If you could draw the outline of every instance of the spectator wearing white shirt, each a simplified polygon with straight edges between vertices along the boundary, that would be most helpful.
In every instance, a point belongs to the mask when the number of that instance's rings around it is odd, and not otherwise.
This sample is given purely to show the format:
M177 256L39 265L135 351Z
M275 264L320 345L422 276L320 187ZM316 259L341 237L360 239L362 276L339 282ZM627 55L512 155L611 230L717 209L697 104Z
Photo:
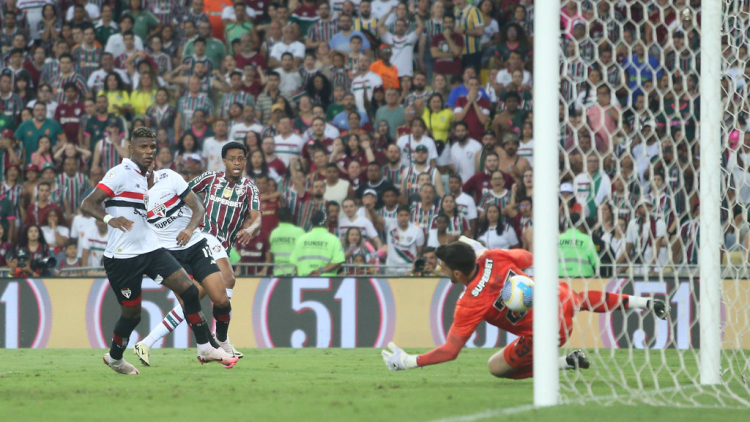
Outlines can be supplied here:
M279 121L277 126L279 134L274 137L275 147L274 152L278 157L288 167L290 162L293 157L300 157L304 146L304 140L299 136L292 132L291 122L289 117L284 116Z
M497 93L502 92L504 87L512 82L513 78L513 71L518 70L523 70L523 78L522 82L523 86L532 86L532 77L531 73L523 68L523 61L520 53L516 51L512 51L507 62L507 67L498 71L495 81L495 89Z
M225 167L221 155L222 147L231 141L228 137L228 126L226 120L222 118L217 118L214 126L215 136L205 139L203 144L202 155L206 171L224 171Z
M274 69L280 75L280 81L279 88L281 92L290 96L296 95L302 89L303 81L301 74L294 66L294 58L291 52L283 52L281 62L281 67Z
M371 3L372 15L375 19L380 20L385 16L393 9L394 9L398 6L399 2L398 0L373 0Z
M462 191L463 182L460 176L456 174L452 175L450 175L448 185L450 195L451 193L455 198L456 206L459 213L469 222L471 233L476 233L477 214L476 203L473 197Z
M342 236L346 234L347 230L352 227L358 228L363 235L378 249L382 249L383 245L372 222L368 219L359 215L355 202L352 198L348 198L343 201L342 207L345 215L339 219L339 232Z
M454 140L456 141L451 147L451 163L456 171L460 176L462 181L467 181L476 173L475 156L482 151L482 144L476 140L468 136L468 125L464 122L459 122L455 125L454 134Z
M375 89L383 86L383 80L377 73L370 71L371 60L367 55L361 54L358 60L358 64L359 74L351 81L351 92L354 94L357 107L360 112L366 113L369 105L371 103Z
M123 34L128 31L132 31L134 25L134 21L131 15L124 15L120 22L120 33L110 35L110 36L104 49L104 52L111 53L114 58L121 56L126 50L123 38ZM143 41L138 35L134 35L135 46L135 50L142 51L144 47Z
M406 19L400 18L396 19L394 29L394 33L389 32L385 25L385 18L378 21L378 30L382 41L390 45L392 49L393 54L390 61L398 70L398 77L413 75L413 64L415 47L419 40L419 35L423 33L424 25L418 15L415 15L417 25L414 32L407 33L408 25Z
M388 221L386 225L387 249L386 265L391 266L403 266L403 268L393 269L395 273L405 274L409 272L414 263L421 254L422 249L425 244L425 240L423 230L418 226L411 222L411 214L408 207L402 205L397 208L397 215L396 222Z
M293 57L294 68L299 68L300 67L305 56L305 45L295 39L295 31L293 26L285 26L282 31L282 41L275 44L271 50L268 66L272 68L280 67L282 64L282 57L284 53L291 53Z
M407 167L416 162L416 158L414 154L419 147L423 147L428 154L427 157L430 166L435 166L438 157L437 150L434 140L424 134L426 130L426 125L422 119L414 119L411 124L412 134L404 135L398 139L397 144L401 152L401 157L402 167Z
M489 249L510 249L519 247L520 243L515 231L508 222L501 218L501 211L497 205L492 204L486 207L486 216L480 225L476 239Z

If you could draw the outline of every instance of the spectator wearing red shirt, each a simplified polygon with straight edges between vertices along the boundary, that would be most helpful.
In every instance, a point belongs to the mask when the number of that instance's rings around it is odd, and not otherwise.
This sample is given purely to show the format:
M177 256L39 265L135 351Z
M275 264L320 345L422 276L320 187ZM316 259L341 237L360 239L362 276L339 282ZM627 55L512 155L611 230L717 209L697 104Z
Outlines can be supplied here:
M491 151L486 154L484 170L485 171L474 174L464 185L462 191L474 197L475 202L478 202L482 194L483 189L491 189L490 180L491 174L499 169L499 156L495 151ZM513 184L513 177L504 173L505 188L510 189Z
M454 110L455 122L464 122L468 124L470 137L476 139L481 139L484 132L485 126L490 121L490 111L491 105L488 99L480 95L479 91L480 87L480 82L478 77L475 76L470 78L467 86L468 90L467 95L459 97L456 102Z
M434 59L434 73L446 75L460 75L462 72L462 53L464 45L464 41L463 36L454 32L455 22L454 16L448 14L443 17L443 32L432 36L432 41L430 50L431 54Z
M32 197L32 203L27 208L24 224L26 227L34 225L39 225L41 220L41 216L45 215L50 212L50 210L55 209L59 212L59 216L64 214L61 208L57 204L50 202L51 189L50 182L42 181L37 186L38 201L34 202Z

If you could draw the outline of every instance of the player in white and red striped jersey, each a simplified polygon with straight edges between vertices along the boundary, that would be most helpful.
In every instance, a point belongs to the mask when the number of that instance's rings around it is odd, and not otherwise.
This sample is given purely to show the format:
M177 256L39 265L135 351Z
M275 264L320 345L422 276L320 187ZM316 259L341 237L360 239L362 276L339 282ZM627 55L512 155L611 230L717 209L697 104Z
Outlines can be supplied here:
M153 172L150 176L147 206L147 220L159 241L198 284L201 298L208 294L214 304L213 315L216 322L216 336L218 343L226 353L233 355L233 348L228 339L227 334L231 316L231 307L220 270L205 239L198 228L205 215L205 209L200 199L190 188L181 175L171 170L167 169ZM154 343L174 329L172 322L181 323L185 318L182 306L177 306L170 313L162 324L158 324L148 336L134 346L134 352L145 365L150 366L150 350Z
M209 343L210 333L200 305L198 289L174 257L159 245L158 239L148 226L146 208L148 192L147 170L153 165L156 152L156 136L149 128L142 127L133 131L129 148L130 158L123 159L122 163L110 169L94 190L82 203L81 210L113 228L109 232L107 248L104 253L103 263L110 284L121 307L121 315L115 326L110 352L104 355L104 363L117 372L123 374L140 374L136 368L124 360L122 356L132 332L140 322L141 306L141 284L144 273L158 283L165 285L181 298L184 304L185 316L192 329L198 344L198 358L201 362L218 361L231 368L238 359L220 349L216 349ZM106 213L102 208L102 202L106 208Z

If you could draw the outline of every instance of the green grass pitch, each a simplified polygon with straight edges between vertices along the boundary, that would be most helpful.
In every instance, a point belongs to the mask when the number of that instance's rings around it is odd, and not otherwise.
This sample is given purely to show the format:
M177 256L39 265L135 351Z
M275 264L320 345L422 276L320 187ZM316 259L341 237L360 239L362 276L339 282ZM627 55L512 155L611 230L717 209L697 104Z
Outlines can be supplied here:
M456 361L423 369L398 372L387 371L377 349L251 349L243 350L245 357L230 371L217 364L202 365L195 359L195 350L160 349L152 352L152 367L142 367L130 350L124 355L142 371L140 376L117 375L102 363L103 350L76 350L0 350L0 421L99 421L119 419L150 421L387 421L462 421L511 419L515 421L604 421L608 422L659 421L750 421L750 409L720 409L616 404L605 406L593 403L514 412L510 415L499 413L503 409L516 408L532 403L532 380L516 381L497 379L487 374L486 361L495 350L465 349ZM593 393L605 395L610 391L604 382L593 382ZM679 366L677 352L669 351L668 360ZM477 416L486 411L485 418Z

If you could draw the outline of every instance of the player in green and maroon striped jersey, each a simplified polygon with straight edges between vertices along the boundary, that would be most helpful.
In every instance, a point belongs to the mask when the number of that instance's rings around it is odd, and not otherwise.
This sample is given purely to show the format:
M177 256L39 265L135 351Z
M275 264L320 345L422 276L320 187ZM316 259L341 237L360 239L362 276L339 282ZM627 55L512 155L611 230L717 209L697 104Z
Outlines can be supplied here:
M226 168L226 172L207 172L191 181L189 186L196 193L203 196L206 213L202 226L202 232L221 271L227 290L227 295L231 300L235 277L228 256L235 239L242 244L246 244L253 238L261 223L260 198L258 189L251 181L242 176L246 163L247 149L242 143L230 142L222 147L222 159Z

